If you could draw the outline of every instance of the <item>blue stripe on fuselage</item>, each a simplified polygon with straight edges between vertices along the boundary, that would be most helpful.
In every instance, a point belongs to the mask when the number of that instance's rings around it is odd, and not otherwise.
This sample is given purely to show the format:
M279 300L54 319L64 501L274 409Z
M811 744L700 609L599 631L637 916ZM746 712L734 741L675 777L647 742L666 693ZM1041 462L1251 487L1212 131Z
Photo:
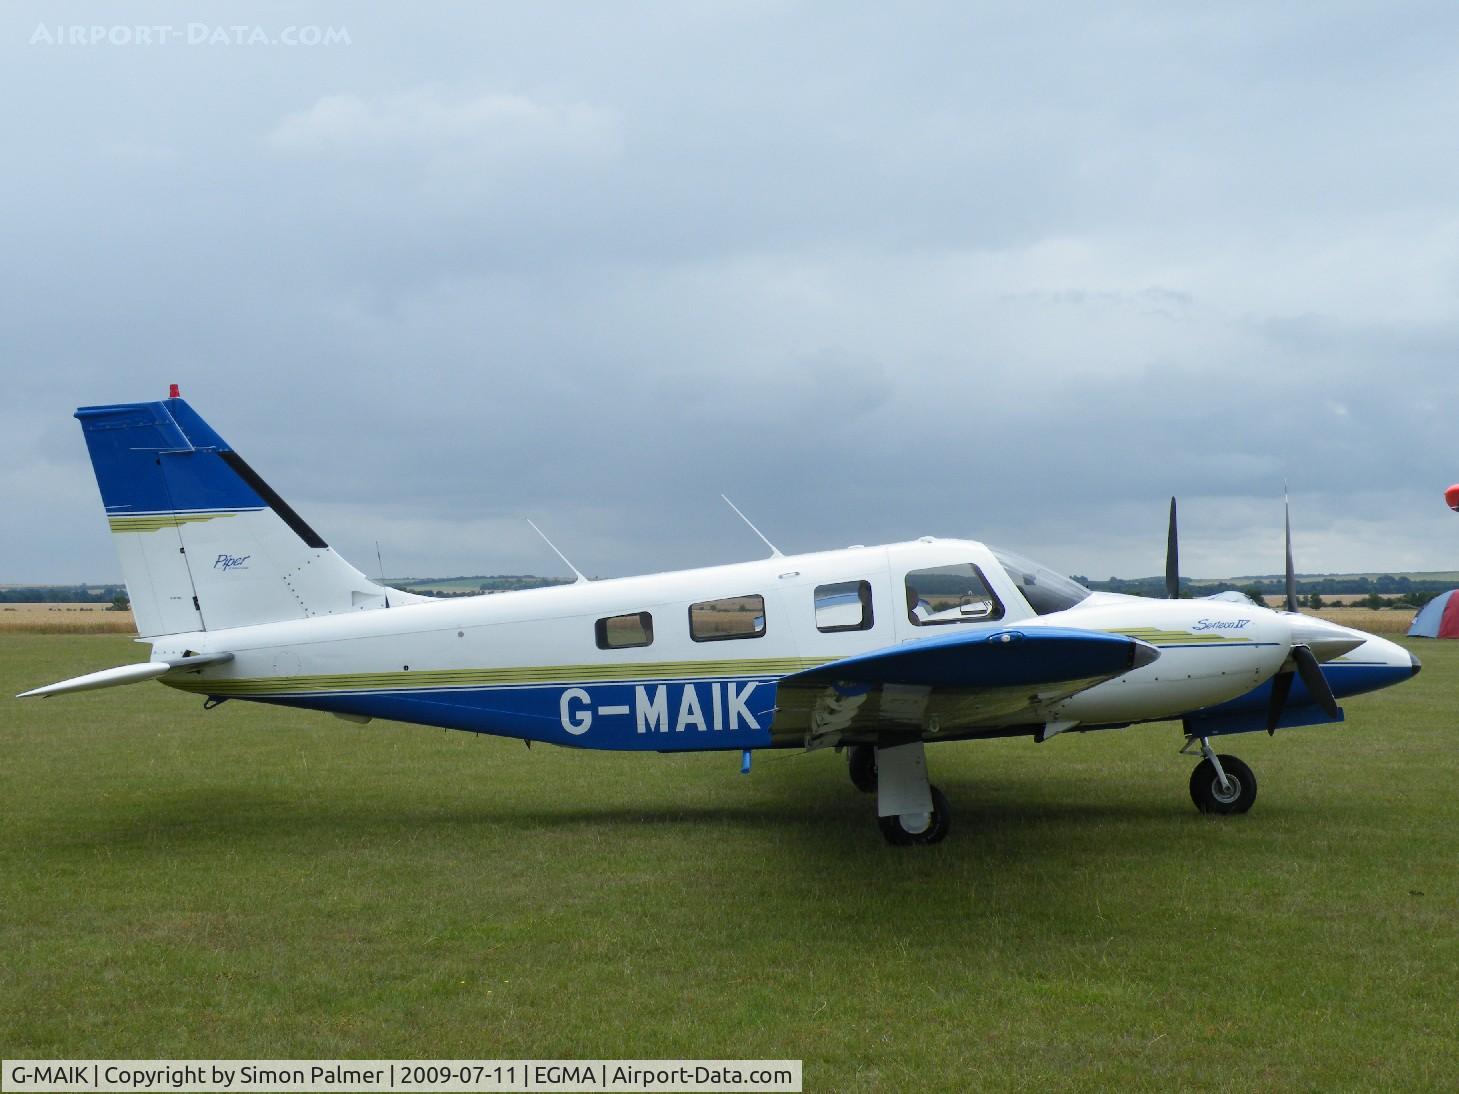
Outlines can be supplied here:
M713 680L592 683L570 686L561 685L376 691L257 697L258 701L541 741L572 747L615 750L680 751L756 748L770 745L769 726L775 709L775 681L738 678Z

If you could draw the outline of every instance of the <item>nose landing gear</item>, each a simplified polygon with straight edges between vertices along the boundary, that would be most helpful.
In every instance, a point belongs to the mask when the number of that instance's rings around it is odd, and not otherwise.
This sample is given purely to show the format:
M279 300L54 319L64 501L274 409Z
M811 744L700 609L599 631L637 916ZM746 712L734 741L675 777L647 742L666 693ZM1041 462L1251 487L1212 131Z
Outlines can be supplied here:
M1255 801L1257 790L1257 781L1249 766L1235 756L1215 754L1206 736L1199 739L1202 760L1195 768L1190 779L1190 794L1200 812L1211 814L1234 814L1247 812ZM1198 739L1193 737L1188 740L1183 752Z

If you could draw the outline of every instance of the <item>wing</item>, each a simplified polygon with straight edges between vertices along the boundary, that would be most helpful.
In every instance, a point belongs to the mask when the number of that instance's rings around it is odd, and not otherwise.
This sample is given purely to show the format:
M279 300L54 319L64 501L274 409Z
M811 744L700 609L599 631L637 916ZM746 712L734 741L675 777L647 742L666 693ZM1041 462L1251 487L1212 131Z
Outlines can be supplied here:
M776 744L815 748L845 742L930 739L972 729L1044 722L1041 711L1052 703L1154 661L1160 654L1155 647L1127 636L1067 628L1031 627L966 632L879 649L788 676L778 682L776 713L770 731Z

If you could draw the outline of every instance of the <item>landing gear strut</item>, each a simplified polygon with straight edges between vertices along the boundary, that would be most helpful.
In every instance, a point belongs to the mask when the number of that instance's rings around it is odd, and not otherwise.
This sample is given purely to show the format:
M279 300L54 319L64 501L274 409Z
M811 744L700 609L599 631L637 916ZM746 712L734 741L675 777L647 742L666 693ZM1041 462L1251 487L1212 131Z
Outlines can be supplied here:
M876 750L872 745L853 745L847 750L848 770L851 782L859 790L865 793L874 793L877 788L877 773Z
M885 838L894 846L914 846L935 844L945 838L950 830L950 806L945 794L928 783L923 742L919 742L871 750L877 800L878 823ZM853 753L853 773L857 762Z
M1250 809L1256 798L1257 784L1254 774L1246 764L1235 756L1215 753L1206 737L1200 737L1199 742L1203 759L1195 768L1190 779L1190 793L1195 804L1202 813L1225 814L1245 813ZM1192 738L1187 747L1196 739Z

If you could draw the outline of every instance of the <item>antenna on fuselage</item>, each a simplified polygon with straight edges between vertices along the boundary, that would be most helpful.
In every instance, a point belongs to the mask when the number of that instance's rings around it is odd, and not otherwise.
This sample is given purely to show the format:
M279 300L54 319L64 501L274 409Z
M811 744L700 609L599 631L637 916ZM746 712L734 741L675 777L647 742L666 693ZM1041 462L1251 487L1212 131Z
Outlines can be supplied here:
M740 518L771 550L771 557L784 557L782 552L772 543L764 535L727 496L722 493L721 497Z
M569 560L530 518L525 518L532 528L576 576L576 583L585 583L590 580L572 564Z

